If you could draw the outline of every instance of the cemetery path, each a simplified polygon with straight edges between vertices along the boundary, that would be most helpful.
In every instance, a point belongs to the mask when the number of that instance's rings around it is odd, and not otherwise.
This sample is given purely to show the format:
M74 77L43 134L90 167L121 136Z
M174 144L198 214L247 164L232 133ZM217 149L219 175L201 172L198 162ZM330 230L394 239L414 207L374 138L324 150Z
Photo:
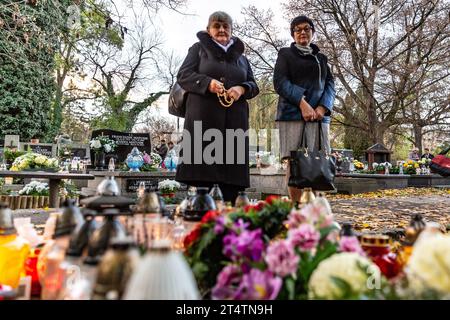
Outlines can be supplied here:
M392 229L402 229L408 226L412 214L419 213L423 215L425 221L431 222L431 221L440 223L443 229L450 224L450 194L442 194L438 195L428 195L414 196L394 197L372 198L332 199L329 200L334 214L338 222L350 221L353 225L354 229L358 231L382 231Z

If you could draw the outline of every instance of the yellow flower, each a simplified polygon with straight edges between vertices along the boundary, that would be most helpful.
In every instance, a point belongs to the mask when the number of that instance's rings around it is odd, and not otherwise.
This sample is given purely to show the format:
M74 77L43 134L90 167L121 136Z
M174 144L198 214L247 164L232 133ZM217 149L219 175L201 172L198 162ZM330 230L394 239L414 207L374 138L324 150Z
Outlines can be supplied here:
M407 165L409 164L405 163L403 165L405 168L409 166Z
M417 163L415 163L414 166L414 168L419 168L419 164Z
M411 164L411 166L414 162L415 161L409 160L408 159L408 164Z

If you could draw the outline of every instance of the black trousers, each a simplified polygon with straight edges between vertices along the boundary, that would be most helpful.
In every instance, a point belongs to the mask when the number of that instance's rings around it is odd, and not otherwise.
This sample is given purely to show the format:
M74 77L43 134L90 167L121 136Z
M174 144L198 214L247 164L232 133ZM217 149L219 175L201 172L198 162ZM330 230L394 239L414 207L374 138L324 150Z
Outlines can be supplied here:
M246 187L234 185L221 183L217 183L218 184L220 189L221 189L224 199L225 202L231 202L234 207L234 205L239 191L244 191ZM188 185L198 187L207 187L211 189L215 183L213 182L212 182L195 181L188 183Z

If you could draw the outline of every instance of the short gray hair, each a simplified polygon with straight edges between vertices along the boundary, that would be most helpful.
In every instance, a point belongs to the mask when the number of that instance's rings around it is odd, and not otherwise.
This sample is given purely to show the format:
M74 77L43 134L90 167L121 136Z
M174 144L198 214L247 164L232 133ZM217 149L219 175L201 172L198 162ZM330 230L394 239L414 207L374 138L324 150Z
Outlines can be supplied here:
M212 22L216 21L228 23L230 26L231 28L233 22L231 16L225 12L221 11L217 11L213 13L209 16L208 24L208 28L210 26Z

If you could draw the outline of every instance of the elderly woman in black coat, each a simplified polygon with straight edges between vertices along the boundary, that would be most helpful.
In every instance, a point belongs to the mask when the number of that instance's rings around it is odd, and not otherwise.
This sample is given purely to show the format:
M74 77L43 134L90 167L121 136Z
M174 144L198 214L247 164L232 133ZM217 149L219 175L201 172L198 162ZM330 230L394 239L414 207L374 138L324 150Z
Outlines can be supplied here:
M182 88L188 92L180 163L177 168L176 180L191 185L199 187L210 187L214 184L219 184L226 201L234 202L239 192L249 186L249 172L248 123L249 113L247 100L256 96L259 92L248 60L243 56L244 44L239 38L232 36L232 18L224 12L215 12L209 18L207 30L197 33L199 41L190 48L177 76L178 82Z

